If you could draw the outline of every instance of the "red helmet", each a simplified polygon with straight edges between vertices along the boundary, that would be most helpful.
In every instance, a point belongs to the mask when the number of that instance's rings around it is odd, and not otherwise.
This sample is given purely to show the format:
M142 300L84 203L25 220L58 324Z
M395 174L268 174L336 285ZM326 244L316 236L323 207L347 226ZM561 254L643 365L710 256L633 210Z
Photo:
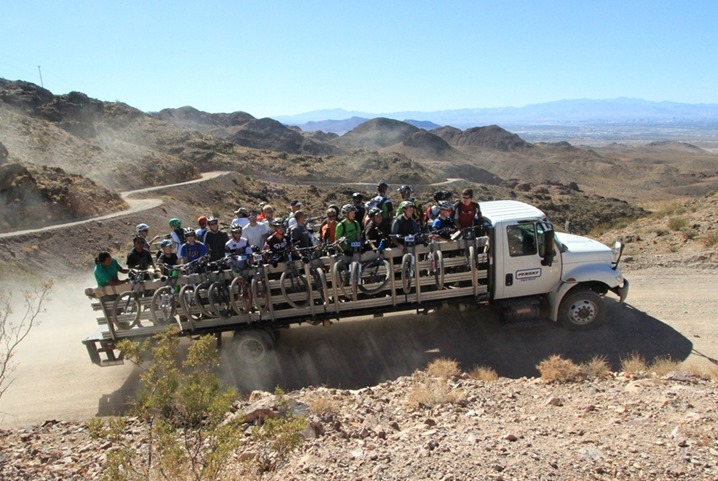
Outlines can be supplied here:
M204 216L200 216L197 220L198 224L203 227L204 226L207 224L207 217L203 215Z

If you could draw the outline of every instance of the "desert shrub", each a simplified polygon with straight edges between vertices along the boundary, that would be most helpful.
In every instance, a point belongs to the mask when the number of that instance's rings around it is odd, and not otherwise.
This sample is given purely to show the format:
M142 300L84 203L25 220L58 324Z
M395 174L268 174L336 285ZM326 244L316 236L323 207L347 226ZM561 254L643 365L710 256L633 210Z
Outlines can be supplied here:
M431 407L444 404L451 404L459 402L466 399L467 395L465 391L461 389L455 389L449 386L445 379L439 379L430 377L426 377L416 384L411 386L407 392L407 403L409 407L415 409L423 407Z
M427 365L426 373L430 376L445 379L451 378L459 375L461 371L458 364L455 360L444 358L438 358Z
M648 370L648 366L645 359L639 353L632 353L620 359L621 365L621 369L626 376L635 377L644 377Z
M654 230L655 234L660 237L668 234L669 232L668 230L664 228L659 227Z
M324 395L317 394L309 399L308 403L309 411L320 416L333 415L339 413L339 407L337 403L332 399Z
M677 216L675 217L670 217L668 221L668 228L672 231L679 231L687 226L687 219L681 216Z
M699 232L695 229L685 228L680 231L684 234L683 235L686 240L692 240L696 238L699 234Z
M611 369L607 359L603 356L595 356L589 361L582 363L580 367L583 376L587 379L601 379L609 377L611 373Z
M681 369L681 363L672 359L668 356L669 357L658 357L653 360L648 368L648 372L649 372L657 376L664 376L670 372L675 371Z
M485 381L489 382L498 380L499 378L498 374L493 368L484 366L476 366L468 373L469 377L476 380Z
M718 232L708 232L703 238L703 243L706 247L710 247L715 246L718 242Z
M542 361L536 366L540 373L543 380L547 382L557 382L559 383L574 382L582 380L582 376L581 367L571 360L564 359L559 355L553 355Z

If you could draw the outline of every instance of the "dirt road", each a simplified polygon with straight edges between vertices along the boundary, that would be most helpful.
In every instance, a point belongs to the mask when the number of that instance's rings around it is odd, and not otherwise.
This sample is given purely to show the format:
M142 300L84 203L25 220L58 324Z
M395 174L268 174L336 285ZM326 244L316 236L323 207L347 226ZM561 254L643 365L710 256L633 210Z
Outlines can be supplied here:
M450 310L427 315L408 314L336 323L330 328L304 326L283 332L275 354L261 370L239 372L232 362L230 336L226 334L221 371L226 380L245 390L259 388L272 390L277 384L288 390L307 385L322 385L352 388L375 385L381 381L412 373L437 357L448 357L458 360L466 371L477 364L492 366L500 375L510 377L534 376L538 361L559 352L580 362L596 355L605 356L617 369L622 355L638 352L648 359L661 356L701 363L718 363L718 332L715 325L718 308L718 291L713 270L649 269L627 273L632 283L627 305L620 305L611 298L608 302L608 319L605 325L587 332L568 332L544 321L531 325L504 326L484 313L472 311L461 313ZM137 385L138 370L130 365L101 368L91 364L81 340L94 329L94 316L81 290L93 281L89 276L74 286L57 286L48 312L42 316L42 324L34 330L18 352L14 384L0 401L0 427L21 426L53 419L79 420L118 412Z

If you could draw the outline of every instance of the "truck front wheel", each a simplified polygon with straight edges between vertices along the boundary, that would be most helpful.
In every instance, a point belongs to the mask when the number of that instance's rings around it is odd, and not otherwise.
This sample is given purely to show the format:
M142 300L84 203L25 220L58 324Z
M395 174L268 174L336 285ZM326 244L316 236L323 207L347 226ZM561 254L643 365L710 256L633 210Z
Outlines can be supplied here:
M249 329L236 332L233 339L233 349L235 354L240 361L247 364L253 365L261 363L266 357L270 351L274 349L275 340L271 333L263 329Z
M559 310L559 321L564 328L575 330L586 329L594 327L600 324L603 320L605 316L605 306L603 298L592 290L584 288L578 288L566 295L562 301Z

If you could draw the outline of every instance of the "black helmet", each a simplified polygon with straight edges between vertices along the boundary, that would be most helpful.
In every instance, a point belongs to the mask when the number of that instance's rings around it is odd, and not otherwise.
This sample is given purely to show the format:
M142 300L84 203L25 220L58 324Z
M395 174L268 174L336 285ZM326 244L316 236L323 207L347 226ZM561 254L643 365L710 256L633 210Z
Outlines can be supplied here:
M381 209L377 207L374 207L370 209L368 213L369 217L372 217L378 214L383 214L382 209Z
M384 191L388 188L388 184L387 184L384 182L380 182L377 187L377 190L380 191Z
M364 195L358 192L356 192L352 194L352 200L357 201L363 201L365 197L364 196Z
M434 191L433 197L436 202L438 202L445 199L445 192L443 191L436 191L435 193Z
M453 197L453 193L449 191L442 191L444 200L447 200Z
M285 221L283 218L279 217L280 218L276 218L271 221L270 220L270 225L277 227L284 227L285 225Z
M412 192L412 190L411 186L407 185L403 185L397 189L397 193L398 192L404 195L408 194Z

